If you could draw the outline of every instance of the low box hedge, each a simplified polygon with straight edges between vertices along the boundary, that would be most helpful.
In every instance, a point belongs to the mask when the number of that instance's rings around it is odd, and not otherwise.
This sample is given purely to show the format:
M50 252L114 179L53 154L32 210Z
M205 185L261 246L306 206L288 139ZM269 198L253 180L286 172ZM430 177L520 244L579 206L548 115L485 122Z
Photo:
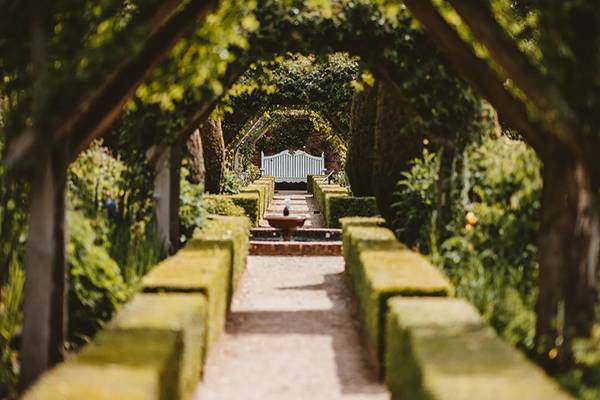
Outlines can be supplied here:
M229 196L223 195L210 195L206 194L202 196L201 207L209 214L215 215L234 216L241 216L247 214L244 208L237 205L233 199Z
M326 225L331 228L340 228L341 226L340 219L346 217L375 217L380 215L377 205L375 197L361 197L333 195L329 196L325 195L325 204Z
M234 195L230 196L231 199L236 206L243 208L246 215L250 220L253 226L257 226L261 217L260 210L260 199L258 193L241 193Z
M247 186L240 189L240 194L253 193L257 194L259 197L259 206L261 215L264 215L267 207L267 187L264 185L256 185L252 184Z
M28 400L78 400L82 399L95 400L139 399L184 399L179 387L179 368L183 350L182 346L183 340L181 332L150 329L125 330L127 331L104 330L73 359L47 372L22 398Z
M358 261L360 266L354 270L355 291L359 306L359 314L365 330L367 338L376 354L380 369L383 370L384 352L384 318L387 311L386 302L391 296L445 296L452 295L453 289L446 277L423 256L411 250L398 248L389 249L370 249L371 246L359 249Z
M148 329L180 333L183 340L182 347L182 355L179 361L179 392L183 398L190 396L197 384L202 372L202 365L205 355L204 346L205 342L207 309L207 298L202 294L170 294L139 294L119 311L109 325L109 329L121 331L130 330L139 330Z
M231 263L232 271L230 277L231 282L228 294L229 302L233 293L237 288L241 277L246 267L249 250L250 220L246 217L224 216L209 216L202 229L196 232L191 243L182 250L201 248L205 243L230 243L231 249Z
M379 248L383 245L390 247L394 247L401 246L398 242L392 231L386 228L373 226L356 226L348 225L344 227L342 234L342 250L345 262L345 274L351 286L355 286L355 272L361 265L359 259L359 250L364 247Z
M275 191L275 177L269 176L265 176L260 178L256 181L253 183L268 183L269 187L268 193L269 203L273 200L274 195Z
M231 265L231 248L223 248L223 244L199 243L202 241L194 240L175 255L162 262L142 279L143 291L147 293L202 293L206 295L208 303L207 312L207 320L206 349L209 349L223 329L225 321L230 283Z
M503 400L523 399L540 400L564 400L572 398L559 389L558 385L539 368L526 359L520 352L500 339L490 327L486 326L473 306L463 300L438 298L408 298L394 297L387 302L389 310L386 320L386 381L394 400L442 400L492 399Z
M348 227L353 226L364 226L381 227L385 227L386 222L384 218L380 217L344 217L339 219L340 224L343 231L347 229Z
M307 191L312 194L314 194L315 190L315 186L316 182L322 182L326 177L326 175L308 175L307 178Z

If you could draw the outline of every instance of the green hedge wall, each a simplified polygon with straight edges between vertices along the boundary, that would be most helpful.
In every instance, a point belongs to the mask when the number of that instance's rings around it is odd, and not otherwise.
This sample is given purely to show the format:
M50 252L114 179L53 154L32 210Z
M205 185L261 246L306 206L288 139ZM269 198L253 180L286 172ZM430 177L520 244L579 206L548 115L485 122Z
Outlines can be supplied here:
M351 216L362 217L375 217L380 215L375 197L334 196L326 198L326 213L327 219L326 223L328 227L337 228L341 227L340 219Z
M243 208L246 215L250 220L253 226L257 226L261 217L260 210L260 196L256 193L242 193L230 196L230 198L235 205L239 207Z
M142 292L120 310L106 328L74 358L49 371L24 395L24 399L76 400L81 399L99 400L116 399L186 399L190 397L200 378L203 363L210 348L224 328L228 304L247 262L250 221L246 216L212 216L181 251L157 265L142 281Z
M355 197L350 195L348 188L335 184L328 184L320 181L312 180L311 183L315 200L322 214L326 226L330 228L337 228L341 227L340 218L353 216L368 217L378 216L379 213L375 197Z

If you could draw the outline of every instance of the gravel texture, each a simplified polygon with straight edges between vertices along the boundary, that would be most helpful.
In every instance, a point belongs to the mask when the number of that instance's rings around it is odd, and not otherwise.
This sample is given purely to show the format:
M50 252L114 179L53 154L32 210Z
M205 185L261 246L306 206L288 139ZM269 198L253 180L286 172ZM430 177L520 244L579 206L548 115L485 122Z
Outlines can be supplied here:
M194 399L208 400L213 399L277 400L298 399L389 399L389 394L384 385L376 381L374 368L368 360L366 350L363 346L352 298L344 282L342 257L262 257L254 256L249 258L249 264L233 303L225 332L219 339L208 358L203 382L197 388Z

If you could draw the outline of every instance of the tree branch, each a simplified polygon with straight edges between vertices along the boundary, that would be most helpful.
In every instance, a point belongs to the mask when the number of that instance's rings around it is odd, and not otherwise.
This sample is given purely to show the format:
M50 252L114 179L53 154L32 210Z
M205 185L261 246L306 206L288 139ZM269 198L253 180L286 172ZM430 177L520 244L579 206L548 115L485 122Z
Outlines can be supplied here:
M543 150L549 135L544 127L530 119L525 105L506 89L495 72L482 60L474 54L472 48L461 39L457 33L443 18L430 0L404 0L405 4L416 18L425 26L431 38L436 42L447 58L483 96L487 98L509 124L523 135L527 142L539 152ZM568 145L577 150L578 146L573 137L568 137Z
M49 132L51 146L61 138L70 136L72 158L81 151L86 148L90 141L99 136L117 117L126 101L157 64L184 33L188 29L200 18L207 13L215 0L193 0L176 12L172 13L182 2L170 0L157 11L151 20L154 25L141 47L141 50L117 65L96 87L97 89L91 94L85 94L74 109L61 119L58 126ZM34 158L34 150L39 147L49 147L47 137L41 136L34 139L28 137L27 130L10 144L6 154L5 163L7 170L12 170L25 160Z
M221 80L224 88L223 92L219 95L213 95L201 103L193 114L189 119L189 123L175 134L173 138L173 142L185 143L189 137L209 116L217 106L228 90L244 71L244 65L239 63L229 64L226 72ZM169 148L170 144L163 141L163 142L156 146L152 152L148 156L148 161L153 164L165 150Z
M487 48L492 58L504 69L508 76L524 93L539 111L544 124L549 131L565 142L568 135L579 136L578 122L574 110L563 99L558 88L544 78L538 70L499 24L488 7L478 0L450 0L450 2L478 40Z

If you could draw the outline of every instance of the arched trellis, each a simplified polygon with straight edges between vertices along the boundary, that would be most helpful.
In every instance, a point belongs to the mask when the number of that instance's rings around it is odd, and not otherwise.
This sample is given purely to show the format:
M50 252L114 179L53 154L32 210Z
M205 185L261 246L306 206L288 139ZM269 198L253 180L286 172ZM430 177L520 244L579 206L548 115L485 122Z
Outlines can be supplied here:
M44 127L45 137L29 129L10 144L5 162L11 171L34 160L31 226L27 252L26 269L29 273L25 293L25 317L23 338L24 382L30 382L46 368L61 357L57 350L62 344L61 327L64 322L62 311L64 291L64 242L55 239L64 236L64 202L59 194L65 190L66 165L95 138L102 134L117 117L122 106L149 73L191 26L197 23L198 18L206 14L213 2L193 0L179 7L179 2L172 2L157 11L138 51L129 54L117 63L95 85L96 90L85 92L74 102L75 106L56 116L57 123ZM384 19L368 17L378 10L362 2L354 3L343 14L349 23L317 18L306 18L302 21L294 21L280 2L265 1L257 11L258 20L270 20L259 33L250 39L249 52L231 51L239 57L221 77L222 85L227 88L254 60L267 59L288 50L306 53L317 52L348 51L370 63L376 74L388 74L398 87L407 88L402 83L404 78L398 71L399 60L382 59L382 55L399 55L413 47L416 43L406 43L406 32L404 28L393 30L378 22ZM193 87L201 96L193 98L184 114L188 124L172 134L168 142L161 143L154 154L161 155L172 143L186 139L210 114L220 99L221 94L214 95ZM43 157L36 157L35 152L43 148ZM32 290L38 286L43 288L40 293ZM388 40L380 35L392 33ZM60 99L60 90L54 94ZM385 51L389 46L394 52Z
M59 193L64 190L65 169L68 162L115 119L121 106L148 73L173 45L214 3L209 1L191 1L184 4L170 2L156 11L146 35L140 38L139 52L133 51L107 69L93 86L95 90L85 91L58 115L50 126L34 123L33 129L26 129L10 146L5 161L10 170L20 167L33 166L30 234L28 244L28 282L37 282L41 289L38 300L26 300L23 346L43 349L24 360L30 380L39 374L40 368L30 372L28 364L35 362L43 369L57 359L56 331L60 331L61 319L50 330L47 321L61 318L61 281L64 274L64 245L60 239L64 223L64 204ZM590 251L596 248L597 230L597 213L585 214L595 206L586 204L593 188L597 187L600 165L596 162L598 145L596 138L585 137L582 124L561 117L561 112L539 113L546 123L541 124L529 115L524 103L511 94L488 65L482 62L445 21L429 0L409 1L405 3L426 26L457 66L503 115L542 155L562 153L562 146L568 150L564 169L557 171L566 188L571 183L582 191L575 196L581 200L568 205L575 216L565 226L573 240L580 238L581 251L573 252L569 240L555 245L562 248L564 253L578 253L567 263L576 273L592 276L596 257ZM492 55L506 70L526 96L535 98L541 110L558 111L564 109L554 103L557 96L533 96L546 91L542 86L522 84L529 76L539 77L537 71L522 73L522 66L529 66L527 62L519 63L522 58L517 47L509 48L508 54L516 53L517 57L507 56L505 43L494 43L493 38L506 36L489 35L477 29L503 30L496 22L479 24L474 34L493 50ZM396 83L394 68L390 68L389 59L381 60L382 49L377 44L387 42L378 35L366 43L356 40L351 50L367 60L380 60L378 73L388 73ZM340 43L344 28L358 33L355 24L334 22L308 35L332 38L329 45L348 49L348 44ZM190 122L179 134L183 136L192 132L211 110L216 100L203 97L188 118ZM280 49L282 45L291 48L290 43L283 43L280 36L270 36L272 42L261 49ZM309 42L294 24L286 31L279 25L275 28ZM578 296L589 297L587 287L575 295L575 305L582 301ZM549 202L565 195L549 191ZM585 172L586 176L564 173L565 169ZM43 59L33 57L33 65L43 65ZM62 87L58 87L52 94L59 99ZM583 225L593 227L582 233L578 229ZM553 222L549 226L561 237ZM37 295L26 288L26 295ZM41 332L38 336L29 334L37 330ZM393 51L403 48L392 44ZM223 80L232 80L229 72ZM552 123L557 117L561 123ZM547 220L554 220L549 213ZM591 222L582 225L581 220Z
M276 107L269 109L263 109L245 123L243 127L227 146L229 156L236 170L240 168L240 150L243 144L249 141L255 143L274 125L278 123L277 116L306 117L317 120L321 126L325 125L326 129L325 136L339 151L338 157L347 150L347 140L345 136L338 131L326 114L309 107L298 108L294 107Z

